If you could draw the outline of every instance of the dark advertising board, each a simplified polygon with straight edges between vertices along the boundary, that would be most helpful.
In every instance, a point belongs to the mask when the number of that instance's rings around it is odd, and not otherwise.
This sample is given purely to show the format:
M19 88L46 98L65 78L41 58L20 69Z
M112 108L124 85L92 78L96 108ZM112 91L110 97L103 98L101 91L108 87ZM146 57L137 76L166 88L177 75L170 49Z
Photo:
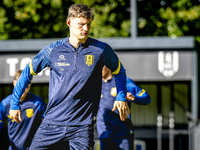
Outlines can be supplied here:
M117 54L124 66L127 72L127 76L136 81L156 81L179 80L191 80L192 76L193 68L193 51L168 51L134 51L122 52L116 51ZM31 60L36 54L4 54L0 56L0 83L12 83L14 75L16 70L24 68ZM43 71L33 78L34 83L47 83L49 79L50 69L48 68L43 70Z

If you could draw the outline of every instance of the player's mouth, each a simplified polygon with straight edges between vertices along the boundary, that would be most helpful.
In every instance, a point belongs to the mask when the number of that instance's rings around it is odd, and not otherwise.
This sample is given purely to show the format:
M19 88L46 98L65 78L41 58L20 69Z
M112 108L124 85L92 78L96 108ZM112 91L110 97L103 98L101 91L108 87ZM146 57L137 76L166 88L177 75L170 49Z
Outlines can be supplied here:
M87 36L88 36L89 33L82 33L82 35Z

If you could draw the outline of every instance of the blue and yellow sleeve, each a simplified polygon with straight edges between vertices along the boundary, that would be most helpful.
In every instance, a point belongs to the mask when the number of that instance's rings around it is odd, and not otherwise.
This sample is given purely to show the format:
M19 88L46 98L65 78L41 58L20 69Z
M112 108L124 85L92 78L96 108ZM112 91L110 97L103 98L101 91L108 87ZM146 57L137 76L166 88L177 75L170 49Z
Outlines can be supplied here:
M127 93L126 84L126 72L124 68L116 54L114 52L112 48L108 45L107 45L104 51L104 65L111 70L113 75L114 75L116 83L117 90L117 94L116 99L118 101L126 101L124 102L128 101L126 99L126 91Z
M117 93L116 100L119 101L126 101L124 102L128 101L126 99L127 88L126 87L126 75L125 70L121 63L119 59L118 60L118 68L113 72L111 73L114 75L117 89L117 91L120 91Z
M36 75L46 67L48 66L50 53L49 49L49 45L48 45L44 47L33 59L23 70L21 75L18 80L13 91L11 103L10 101L10 109L12 110L16 110L20 109L19 103L22 95L25 91L25 90L31 82L33 75Z
M0 133L3 126L3 124L5 120L5 109L2 103L0 105Z
M30 69L29 67L30 63L24 68L26 69L23 69L22 73L19 78L17 82L13 91L12 98L10 104L10 109L12 110L16 110L20 109L19 103L20 101L20 99L22 95L25 91L25 90L31 82L32 78L32 74L30 73Z
M133 82L131 79L127 78L127 91L131 93L131 94L135 96L135 100L131 102L134 102L136 104L143 105L147 105L151 103L151 98L149 94L144 90L146 89L143 89Z

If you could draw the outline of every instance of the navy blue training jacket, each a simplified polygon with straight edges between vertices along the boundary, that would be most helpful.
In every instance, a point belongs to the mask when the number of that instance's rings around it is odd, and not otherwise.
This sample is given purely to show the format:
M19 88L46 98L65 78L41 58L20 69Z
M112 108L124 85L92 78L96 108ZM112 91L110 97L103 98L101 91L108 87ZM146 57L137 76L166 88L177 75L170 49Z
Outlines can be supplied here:
M40 51L27 66L23 71L16 85L12 96L11 107L12 110L20 109L19 104L19 100L22 94L30 82L33 75L36 75L46 67L50 67L49 90L49 100L46 113L43 122L51 124L62 125L79 125L92 124L97 112L98 107L100 98L101 91L102 77L102 67L105 65L111 70L115 77L118 91L117 100L122 101L126 101L126 75L125 70L117 56L109 45L103 42L88 37L85 43L80 43L78 48L76 50L68 41L69 37L63 39L53 43L49 44L42 49Z
M127 119L125 121L121 121L120 119L118 110L112 111L113 105L116 99L117 89L116 90L115 79L113 78L107 81L106 84L103 80L102 83L102 89L101 96L98 113L97 118L97 126L98 136L100 139L109 138L127 138L131 131L131 129L133 134L133 125L130 119L131 119L129 114ZM143 89L141 88L137 85L129 78L127 78L127 85L126 83L127 88L127 92L129 92L136 97L134 101L128 101L129 109L130 107L132 102L136 104L145 105L149 104L151 101L149 94Z

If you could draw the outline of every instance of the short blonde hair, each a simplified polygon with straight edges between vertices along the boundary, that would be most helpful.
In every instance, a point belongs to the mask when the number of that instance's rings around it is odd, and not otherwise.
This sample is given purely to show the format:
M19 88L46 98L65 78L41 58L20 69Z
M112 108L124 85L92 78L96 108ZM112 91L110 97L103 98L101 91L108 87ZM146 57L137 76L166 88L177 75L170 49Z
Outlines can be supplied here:
M15 74L14 79L15 80L17 81L19 78L22 72L22 70L17 70Z
M78 18L82 17L88 19L92 18L92 20L94 19L94 15L92 11L87 5L79 4L74 4L76 5L72 5L69 9L68 13L68 17L66 18Z

